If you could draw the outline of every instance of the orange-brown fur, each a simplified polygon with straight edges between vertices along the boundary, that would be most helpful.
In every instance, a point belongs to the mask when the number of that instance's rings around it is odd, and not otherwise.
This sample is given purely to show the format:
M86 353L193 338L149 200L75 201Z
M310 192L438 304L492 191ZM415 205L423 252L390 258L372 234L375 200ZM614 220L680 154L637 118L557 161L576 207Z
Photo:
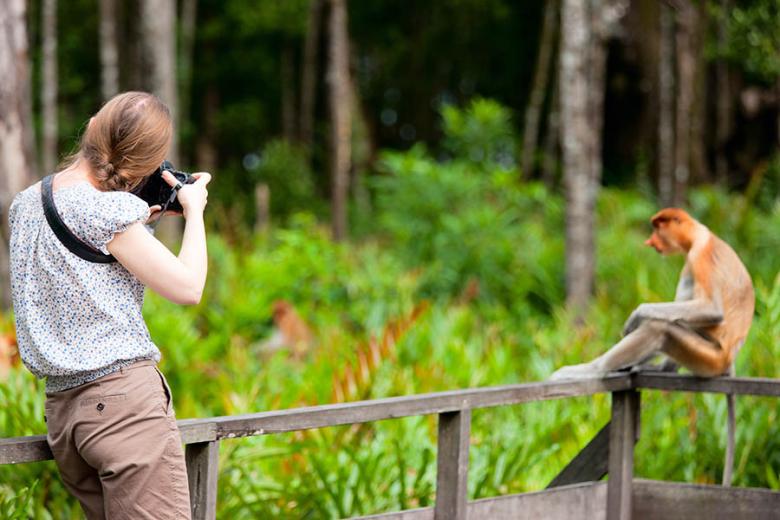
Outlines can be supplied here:
M5 377L11 368L19 365L20 359L14 335L4 335L0 334L0 377Z
M656 214L651 220L655 229L647 243L663 254L683 253L688 256L681 276L691 276L694 282L693 295L696 299L717 300L722 312L722 319L719 323L701 328L702 332L716 340L720 348L698 360L688 359L692 369L704 375L718 375L724 373L733 362L736 352L745 340L751 325L754 311L754 289L747 270L731 247L681 209L667 208Z
M747 337L754 311L754 289L747 270L731 247L680 208L665 208L652 217L653 232L645 243L663 255L686 254L686 260L673 302L641 304L631 315L624 326L624 337L608 351L591 362L561 368L552 375L551 379L575 379L599 376L611 371L642 366L660 352L669 358L661 369L676 369L676 362L700 376L711 377L733 372L734 358ZM723 479L723 485L730 485L733 470L735 435L735 409L734 396L727 393L727 445Z
M284 347L291 349L293 356L298 359L302 358L309 349L313 342L313 335L309 327L301 317L290 302L283 300L278 300L273 303L273 309L272 313L276 331L274 335L279 343L275 348Z

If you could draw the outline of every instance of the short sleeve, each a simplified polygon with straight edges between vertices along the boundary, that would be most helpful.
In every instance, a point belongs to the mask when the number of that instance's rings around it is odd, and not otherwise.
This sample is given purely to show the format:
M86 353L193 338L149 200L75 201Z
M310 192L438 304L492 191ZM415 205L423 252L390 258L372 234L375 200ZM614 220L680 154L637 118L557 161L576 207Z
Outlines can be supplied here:
M145 201L130 193L114 191L116 192L102 192L95 198L93 206L88 211L88 222L83 222L83 232L82 237L87 243L105 254L109 254L105 244L111 241L116 233L121 233L133 224L138 222L145 223L150 214L150 209Z

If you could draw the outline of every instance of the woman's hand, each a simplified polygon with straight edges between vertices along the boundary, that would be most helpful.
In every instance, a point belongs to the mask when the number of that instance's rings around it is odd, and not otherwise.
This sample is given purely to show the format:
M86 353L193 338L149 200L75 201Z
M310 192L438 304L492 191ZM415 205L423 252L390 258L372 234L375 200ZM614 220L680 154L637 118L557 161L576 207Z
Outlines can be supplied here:
M131 225L123 232L115 234L113 239L107 245L108 251L131 273L145 285L172 302L184 304L196 304L200 301L207 274L207 255L204 223L202 218L189 218L186 223L179 256L174 256L171 251L138 223ZM210 174L203 172L193 174L196 180L193 184L184 185L178 192L178 197L183 208L185 218L201 216L206 205L208 193L206 187L211 178ZM178 182L172 174L164 172L163 177L172 187ZM161 211L159 204L150 208L153 212L153 218L159 218Z
M150 206L150 216L145 224L150 225L156 221L163 216L161 212L162 206L158 204L156 205ZM165 216L179 216L183 214L176 211L168 210L165 212Z
M195 183L183 185L179 191L177 197L184 211L183 212L185 218L194 214L202 214L207 203L208 191L206 188L211 179L211 175L206 172L199 172L191 175L196 179ZM171 186L175 186L178 181L169 171L163 171L162 175L164 180Z

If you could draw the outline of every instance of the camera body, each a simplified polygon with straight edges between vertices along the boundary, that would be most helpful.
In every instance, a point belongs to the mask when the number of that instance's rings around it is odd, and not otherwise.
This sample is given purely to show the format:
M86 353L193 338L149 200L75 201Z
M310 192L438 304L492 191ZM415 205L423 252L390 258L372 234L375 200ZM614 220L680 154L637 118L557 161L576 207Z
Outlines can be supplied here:
M159 205L165 210L180 212L184 211L176 196L177 192L162 178L162 171L169 171L177 180L183 184L190 184L194 183L196 179L190 174L186 172L176 170L170 162L166 160L150 175L138 186L130 192L147 202L148 206Z

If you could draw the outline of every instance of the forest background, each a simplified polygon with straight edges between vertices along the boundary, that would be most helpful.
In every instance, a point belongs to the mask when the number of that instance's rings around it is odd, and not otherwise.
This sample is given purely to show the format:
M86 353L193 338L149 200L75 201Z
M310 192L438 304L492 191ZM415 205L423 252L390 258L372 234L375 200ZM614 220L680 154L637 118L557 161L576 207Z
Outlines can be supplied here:
M73 149L88 117L116 92L139 89L155 92L174 110L178 130L171 158L180 169L213 172L208 212L210 276L201 304L182 308L148 293L144 313L174 392L178 418L201 417L544 379L558 366L591 358L615 342L628 313L640 302L671 300L681 260L661 258L642 246L650 217L661 205L681 205L734 246L749 268L758 292L753 330L736 364L739 375L777 377L780 330L780 158L780 7L775 0L430 0L418 1L364 0L178 0L0 0L0 236L0 437L43 434L43 386L18 362L7 273L7 209L14 194L56 168L57 161ZM434 416L221 442L218 515L222 518L335 518L429 505L433 497L436 425ZM475 498L542 488L608 419L606 396L474 412L468 495ZM636 471L641 477L694 482L719 482L725 443L725 403L718 396L650 393L643 400L642 439L637 448ZM780 434L775 403L768 398L739 400L735 485L780 488ZM64 491L53 462L0 468L0 516L7 518L80 518L79 505ZM317 338L303 356L259 348L273 332L272 303L281 299L292 303ZM160 235L175 247L181 225L171 218Z

